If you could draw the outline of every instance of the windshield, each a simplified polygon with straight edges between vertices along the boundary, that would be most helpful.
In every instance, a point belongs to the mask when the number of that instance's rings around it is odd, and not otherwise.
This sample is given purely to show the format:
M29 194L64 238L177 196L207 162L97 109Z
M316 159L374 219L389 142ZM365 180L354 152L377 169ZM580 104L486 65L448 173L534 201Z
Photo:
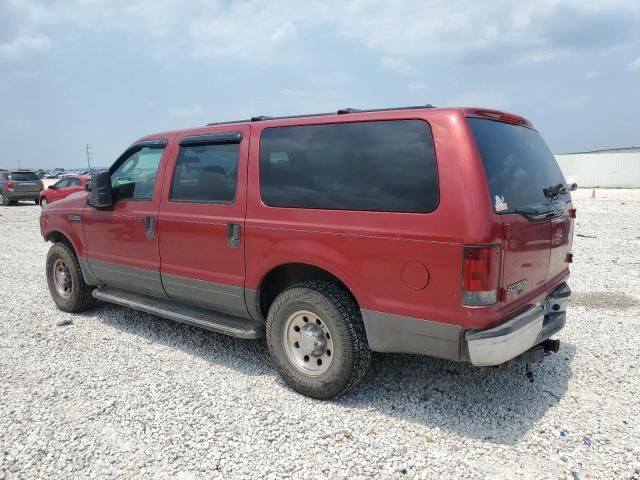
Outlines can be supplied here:
M510 213L521 207L548 202L542 189L566 183L564 177L552 153L538 132L530 128L487 119L469 118L468 120L484 165L494 210L499 213ZM560 198L568 198L569 193L560 194Z
M39 180L38 176L35 173L31 172L11 172L11 177L13 181L35 181Z

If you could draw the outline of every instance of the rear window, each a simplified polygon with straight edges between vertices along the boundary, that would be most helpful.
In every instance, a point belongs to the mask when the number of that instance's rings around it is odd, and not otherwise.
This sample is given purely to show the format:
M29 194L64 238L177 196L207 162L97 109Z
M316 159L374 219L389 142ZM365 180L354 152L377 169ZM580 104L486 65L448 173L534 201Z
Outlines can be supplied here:
M565 184L564 177L552 153L538 132L526 127L486 119L470 118L468 120L483 162L495 211L499 213L509 213L526 206L547 202L542 188Z
M438 191L435 153L430 127L426 122L419 120L399 120L267 128L262 134L260 144L260 185L262 199L268 206L319 209L428 213L438 205Z
M31 172L11 172L11 177L13 181L35 181L39 180L38 176L35 173Z

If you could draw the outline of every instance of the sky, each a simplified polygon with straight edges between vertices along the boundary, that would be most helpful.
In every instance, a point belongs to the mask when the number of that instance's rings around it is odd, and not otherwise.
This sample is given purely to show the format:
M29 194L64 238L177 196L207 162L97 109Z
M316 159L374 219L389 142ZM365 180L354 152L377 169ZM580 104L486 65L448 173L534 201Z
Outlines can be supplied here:
M345 0L300 1L288 0L0 0L0 168L80 167L86 164L86 143L91 145L93 165L108 167L133 140L149 133L259 115L281 115L333 111L344 107L367 108L419 105L492 107L520 114L532 121L555 153L640 145L640 0L446 0Z

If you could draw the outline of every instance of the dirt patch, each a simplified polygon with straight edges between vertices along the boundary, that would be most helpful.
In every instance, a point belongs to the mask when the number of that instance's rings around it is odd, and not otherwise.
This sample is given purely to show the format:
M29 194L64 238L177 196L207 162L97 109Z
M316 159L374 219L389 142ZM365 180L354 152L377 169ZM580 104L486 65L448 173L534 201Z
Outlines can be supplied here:
M571 296L571 303L575 305L598 309L628 310L640 305L640 301L634 297L620 292L592 291L594 292L573 292Z

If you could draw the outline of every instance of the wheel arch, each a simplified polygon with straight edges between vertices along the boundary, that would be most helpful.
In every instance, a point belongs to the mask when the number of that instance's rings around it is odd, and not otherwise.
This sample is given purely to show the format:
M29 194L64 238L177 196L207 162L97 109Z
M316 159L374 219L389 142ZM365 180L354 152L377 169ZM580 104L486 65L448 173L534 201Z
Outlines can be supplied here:
M257 290L247 290L251 293L246 297L248 307L252 315L262 320L266 319L267 314L270 306L278 295L287 288L297 283L312 280L326 281L337 285L353 298L357 305L360 305L355 294L348 284L337 275L325 268L308 263L296 262L290 262L275 266L263 275Z

